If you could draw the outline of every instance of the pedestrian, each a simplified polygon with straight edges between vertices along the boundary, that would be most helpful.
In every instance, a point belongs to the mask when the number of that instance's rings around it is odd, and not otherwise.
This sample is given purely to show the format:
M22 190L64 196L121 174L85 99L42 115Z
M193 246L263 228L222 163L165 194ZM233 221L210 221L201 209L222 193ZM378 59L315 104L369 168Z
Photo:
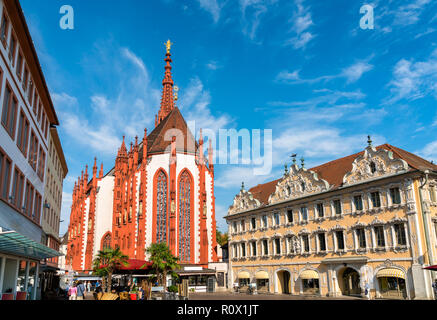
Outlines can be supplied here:
M73 283L72 287L71 285L68 291L69 299L70 300L76 300L77 296L77 288L75 283Z
M79 281L77 285L77 300L84 300L85 291L85 287L82 281Z
M90 292L91 292L91 281L88 281L87 284L87 291Z
M434 292L434 297L436 301L437 299L437 277L432 285Z
M368 282L366 282L365 285L365 295L368 300L370 300L370 287Z

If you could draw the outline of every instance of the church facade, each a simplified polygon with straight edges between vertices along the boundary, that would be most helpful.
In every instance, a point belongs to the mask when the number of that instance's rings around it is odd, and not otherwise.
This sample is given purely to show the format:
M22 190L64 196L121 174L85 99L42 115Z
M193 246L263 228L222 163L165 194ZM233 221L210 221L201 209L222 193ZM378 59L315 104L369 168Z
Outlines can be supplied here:
M105 175L102 164L99 171L96 158L89 178L88 166L75 184L68 233L68 241L66 263L76 271L92 270L92 262L99 250L108 247L119 247L123 253L134 259L147 259L146 248L153 243L163 242L167 244L174 255L178 256L181 264L192 264L207 266L209 262L217 262L217 254L214 187L214 168L212 162L213 153L210 143L207 158L204 153L204 143L201 130L198 142L195 140L177 106L177 92L172 77L170 42L167 42L167 48L161 105L155 120L155 127L149 135L146 128L140 141L137 136L128 149L124 137L116 158L114 167Z

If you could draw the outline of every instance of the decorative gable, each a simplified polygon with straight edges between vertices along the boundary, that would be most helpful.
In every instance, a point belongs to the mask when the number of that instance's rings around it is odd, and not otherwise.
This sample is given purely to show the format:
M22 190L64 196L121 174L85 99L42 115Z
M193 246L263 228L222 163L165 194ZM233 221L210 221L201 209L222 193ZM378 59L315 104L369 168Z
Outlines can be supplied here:
M254 209L258 208L262 204L258 200L254 198L251 192L244 190L244 183L239 193L235 197L233 203L229 208L228 211L228 215L236 214L237 213Z
M270 195L268 202L271 204L286 200L290 200L312 194L326 191L330 189L329 183L325 180L318 178L318 174L314 171L308 170L303 167L299 168L296 164L290 166L290 171L285 173L282 179L280 179L276 186L275 192Z
M365 180L377 178L407 171L409 167L406 161L398 158L393 158L393 153L390 151L382 148L378 150L372 146L368 146L365 150L363 155L357 157L352 164L352 169L350 172L346 173L343 179L343 185L351 185Z

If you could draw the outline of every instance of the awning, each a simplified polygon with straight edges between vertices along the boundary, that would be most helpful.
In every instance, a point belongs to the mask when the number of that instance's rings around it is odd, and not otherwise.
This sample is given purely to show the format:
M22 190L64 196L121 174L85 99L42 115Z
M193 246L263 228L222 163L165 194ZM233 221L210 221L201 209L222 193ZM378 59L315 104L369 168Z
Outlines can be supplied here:
M250 276L248 272L244 271L240 272L238 274L238 279L250 279Z
M28 238L22 235L15 231L0 228L0 252L13 255L37 260L41 260L60 256L64 256L61 253L42 244Z
M135 259L128 259L126 260L127 264L126 265L120 264L117 268L118 271L132 271L147 270L152 267L153 263L147 261ZM107 266L106 264L100 266L100 268L103 268Z
M319 279L319 273L313 270L305 270L300 274L300 278L303 279Z
M255 276L256 279L269 279L269 276L267 272L265 271L260 271L256 273Z
M393 277L405 279L405 274L402 270L393 268L386 268L381 270L376 274L377 278L384 277Z
M98 281L103 279L100 277L90 276L82 277L77 276L73 278L75 279L73 280L89 281Z
M437 265L431 265L433 266L429 266L422 269L437 271Z

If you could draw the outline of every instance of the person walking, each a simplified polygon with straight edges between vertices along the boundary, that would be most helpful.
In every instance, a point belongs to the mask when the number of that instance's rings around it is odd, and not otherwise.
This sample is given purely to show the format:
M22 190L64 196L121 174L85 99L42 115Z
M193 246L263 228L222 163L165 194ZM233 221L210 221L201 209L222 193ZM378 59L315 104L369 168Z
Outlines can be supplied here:
M77 288L75 283L71 286L70 287L68 291L69 299L70 300L76 300L77 296Z
M91 281L88 281L87 284L87 291L90 292L91 292Z
M365 295L368 300L370 300L370 287L368 282L366 282L365 285Z
M77 300L84 300L85 290L86 290L84 285L82 281L79 281L77 287Z
M432 285L434 293L434 299L437 300L437 277Z

